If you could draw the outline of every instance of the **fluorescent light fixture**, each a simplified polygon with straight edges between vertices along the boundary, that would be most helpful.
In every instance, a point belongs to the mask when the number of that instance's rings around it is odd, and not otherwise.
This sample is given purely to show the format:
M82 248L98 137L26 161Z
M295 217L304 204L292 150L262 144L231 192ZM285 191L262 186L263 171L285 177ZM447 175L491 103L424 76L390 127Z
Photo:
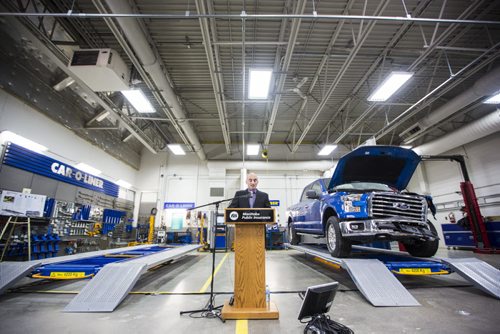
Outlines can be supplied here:
M491 97L485 101L483 102L486 104L500 104L500 92L497 93L497 94Z
M119 179L119 180L115 182L118 185L125 188L130 188L132 185L129 183L123 180Z
M98 175L102 173L101 171L95 168L84 163L78 163L75 167L87 173L95 175Z
M16 134L10 131L4 131L0 133L0 141L3 142L11 142L18 145L26 148L33 151L37 152L41 152L48 151L48 148L44 146L33 141Z
M250 99L267 99L272 75L272 69L250 69L250 73L248 97Z
M390 74L374 92L368 97L368 101L386 101L390 97L406 82L412 77L414 73L410 72L397 72L395 71Z
M173 154L178 155L183 155L187 154L185 152L179 144L171 144L166 146L170 149Z
M407 149L412 149L413 146L409 145L400 145L400 147Z
M318 155L323 155L325 156L331 154L337 147L337 145L325 145L318 153Z
M258 155L260 149L260 145L258 144L248 144L247 147L247 155L251 156Z
M142 91L143 90L126 90L122 91L122 93L137 111L137 112L142 113L155 113L156 111L146 97Z

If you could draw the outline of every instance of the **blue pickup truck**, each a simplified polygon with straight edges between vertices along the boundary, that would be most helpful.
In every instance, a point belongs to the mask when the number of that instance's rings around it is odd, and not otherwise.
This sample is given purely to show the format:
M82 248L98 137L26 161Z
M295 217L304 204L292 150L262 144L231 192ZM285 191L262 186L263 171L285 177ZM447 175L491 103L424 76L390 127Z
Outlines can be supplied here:
M438 248L439 239L435 227L427 218L428 205L425 196L404 191L421 159L413 150L392 146L363 146L347 154L340 159L331 179L319 179L304 187L299 204L291 205L287 210L288 225L287 230L289 242L294 245L298 244L305 235L310 235L320 240L324 239L331 255L335 257L349 257L352 244L362 244L377 241L400 241L411 255L419 257L429 257L434 255Z

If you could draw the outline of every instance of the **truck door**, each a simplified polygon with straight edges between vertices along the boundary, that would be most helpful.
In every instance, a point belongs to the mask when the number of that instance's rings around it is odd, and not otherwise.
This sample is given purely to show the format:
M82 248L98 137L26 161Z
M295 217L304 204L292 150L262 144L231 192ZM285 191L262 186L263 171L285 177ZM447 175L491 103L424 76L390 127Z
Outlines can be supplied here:
M319 199L310 199L307 217L308 223L308 231L312 233L322 234L323 232L322 224L321 219L321 200ZM310 190L314 190L318 194L319 194L321 199L323 191L320 181L318 180L312 184Z

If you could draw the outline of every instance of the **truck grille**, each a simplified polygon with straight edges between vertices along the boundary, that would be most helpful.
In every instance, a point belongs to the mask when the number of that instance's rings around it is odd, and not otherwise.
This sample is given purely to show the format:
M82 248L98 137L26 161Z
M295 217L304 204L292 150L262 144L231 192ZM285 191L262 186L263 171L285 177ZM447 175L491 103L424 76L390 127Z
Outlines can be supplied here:
M426 220L427 206L424 198L416 196L391 193L372 193L370 211L372 217L379 218L399 217L403 220L408 220L425 222Z

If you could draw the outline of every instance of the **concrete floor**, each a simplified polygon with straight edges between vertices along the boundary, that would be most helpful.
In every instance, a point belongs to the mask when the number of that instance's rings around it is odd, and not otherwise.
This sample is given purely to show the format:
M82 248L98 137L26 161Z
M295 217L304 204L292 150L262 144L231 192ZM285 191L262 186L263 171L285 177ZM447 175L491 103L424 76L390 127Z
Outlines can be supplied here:
M332 269L293 250L267 252L267 282L272 292L271 299L279 306L280 320L250 320L247 325L249 333L302 333L305 325L296 320L301 303L297 291L305 290L307 286L336 281L340 281L340 287L329 314L331 318L349 327L356 333L499 333L500 301L482 292L456 274L438 277L403 277L399 279L420 303L420 307L373 307L360 293L346 272ZM235 333L237 322L232 320L223 323L216 319L194 319L186 315L180 316L179 311L203 308L209 295L189 294L200 291L210 276L211 256L206 253L192 253L177 261L145 274L134 287L132 291L149 292L172 292L178 294L130 294L113 313L62 313L64 308L75 295L56 292L61 291L79 291L86 281L70 282L46 282L25 278L20 283L24 292L8 292L0 297L0 333L159 333ZM221 304L230 297L234 281L234 253L216 253L216 265L224 260L215 278L216 305ZM438 255L442 257L479 257L498 268L500 264L500 255L477 255L472 252L442 249Z

